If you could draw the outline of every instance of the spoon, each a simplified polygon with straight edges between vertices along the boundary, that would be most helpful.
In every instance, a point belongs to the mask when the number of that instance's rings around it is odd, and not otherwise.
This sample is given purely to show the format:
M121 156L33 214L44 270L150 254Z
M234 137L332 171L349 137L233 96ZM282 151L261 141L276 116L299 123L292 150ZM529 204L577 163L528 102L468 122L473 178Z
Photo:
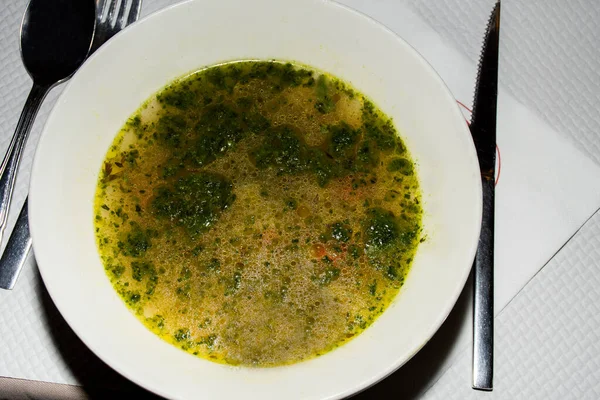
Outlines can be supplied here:
M33 85L25 104L5 157L0 166L0 244L6 226L9 209L19 164L25 144L37 113L44 98L51 88L68 79L84 61L92 41L95 24L95 0L31 0L24 15L21 27L21 57L27 71L33 81Z

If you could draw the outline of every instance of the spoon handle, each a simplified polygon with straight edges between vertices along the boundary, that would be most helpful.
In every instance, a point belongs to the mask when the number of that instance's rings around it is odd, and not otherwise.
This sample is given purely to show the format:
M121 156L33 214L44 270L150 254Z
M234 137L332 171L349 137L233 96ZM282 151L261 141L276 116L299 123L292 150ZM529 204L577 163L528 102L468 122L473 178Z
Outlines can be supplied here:
M41 85L34 82L33 86L26 101L13 136L10 143L5 157L0 166L0 243L2 242L2 238L7 222L11 199L14 189L18 168L24 147L28 137L35 118L43 100L51 87L51 85Z

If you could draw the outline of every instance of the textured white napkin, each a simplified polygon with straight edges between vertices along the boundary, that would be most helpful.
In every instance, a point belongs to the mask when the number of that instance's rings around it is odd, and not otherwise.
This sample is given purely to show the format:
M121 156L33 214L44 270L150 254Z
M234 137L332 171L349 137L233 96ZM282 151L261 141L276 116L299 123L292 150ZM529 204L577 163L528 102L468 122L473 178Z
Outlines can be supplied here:
M497 189L496 310L501 310L509 301L591 214L600 204L600 170L562 137L505 92L500 92L498 142L502 157L502 171ZM47 297L32 262L26 268L14 292L0 292L0 375L68 383L94 383L114 375L90 354L66 326ZM457 98L467 104L471 102L476 72L475 64L438 35L435 30L401 3L391 0L345 0L345 4L364 12L388 26L421 52L440 74ZM366 394L372 394L393 386L403 394L416 394L429 387L461 351L466 351L470 338L470 297L467 289L448 321L428 346L405 367ZM0 11L0 47L2 51L0 81L0 110L7 110L0 122L0 139L5 149L28 88L28 83L18 57L17 26L25 4L25 0L11 0L10 6ZM166 0L145 0L144 13L175 2ZM39 117L33 136L37 133L56 94L50 98ZM23 198L27 180L20 179L17 201ZM28 170L30 160L26 158L22 168ZM488 3L491 11L493 0L478 3Z
M491 394L470 389L471 352L464 352L422 398L429 400L562 400L566 399L589 400L600 400L600 214L596 214L511 302L495 320L496 348L494 390Z

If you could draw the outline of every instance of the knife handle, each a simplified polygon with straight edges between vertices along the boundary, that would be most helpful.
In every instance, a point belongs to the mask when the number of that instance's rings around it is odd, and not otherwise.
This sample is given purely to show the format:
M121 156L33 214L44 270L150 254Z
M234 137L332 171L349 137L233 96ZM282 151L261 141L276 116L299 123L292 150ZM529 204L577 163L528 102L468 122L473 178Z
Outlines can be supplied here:
M493 390L493 337L494 301L494 192L494 181L493 176L482 175L483 206L482 223L480 238L474 265L474 298L473 321L473 377L472 388L489 391Z

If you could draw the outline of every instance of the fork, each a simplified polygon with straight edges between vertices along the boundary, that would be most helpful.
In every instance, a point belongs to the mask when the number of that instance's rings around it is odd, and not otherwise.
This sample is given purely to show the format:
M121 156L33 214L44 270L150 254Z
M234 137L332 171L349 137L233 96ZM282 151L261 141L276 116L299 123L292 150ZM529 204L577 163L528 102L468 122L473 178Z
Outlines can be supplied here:
M96 0L96 26L88 57L104 43L121 30L138 19L140 15L142 0ZM32 245L28 222L28 202L26 197L15 226L0 259L0 288L9 290L13 288L26 261Z
M91 48L89 54L92 54L95 50L121 30L138 19L141 9L142 0L96 0L96 8L97 12L96 19L96 28Z

